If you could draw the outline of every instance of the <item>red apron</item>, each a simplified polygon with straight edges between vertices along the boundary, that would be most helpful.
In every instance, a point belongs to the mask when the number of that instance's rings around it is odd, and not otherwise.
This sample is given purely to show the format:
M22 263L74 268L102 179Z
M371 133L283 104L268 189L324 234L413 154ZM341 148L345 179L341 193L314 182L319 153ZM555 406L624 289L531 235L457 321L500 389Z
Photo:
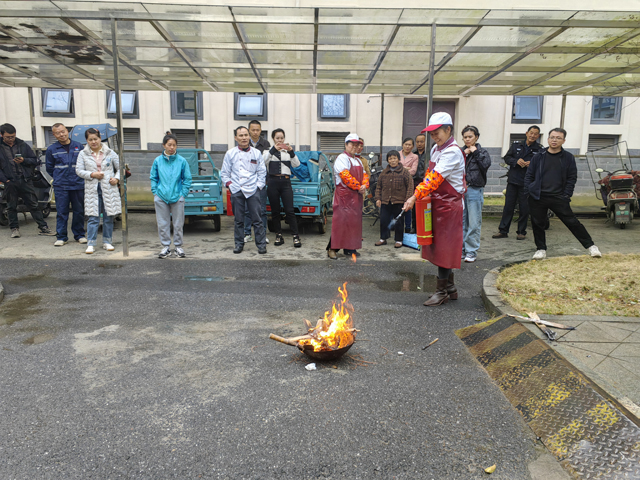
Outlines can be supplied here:
M334 195L332 224L331 235L331 249L337 250L341 249L356 250L362 248L362 221L363 197L358 191L350 189L341 182L336 188ZM362 165L351 165L349 172L358 182L362 183L364 171Z
M463 194L456 191L446 179L431 195L433 244L422 246L422 257L438 267L459 269L461 265L461 258L463 243ZM436 164L430 160L429 170L433 170Z

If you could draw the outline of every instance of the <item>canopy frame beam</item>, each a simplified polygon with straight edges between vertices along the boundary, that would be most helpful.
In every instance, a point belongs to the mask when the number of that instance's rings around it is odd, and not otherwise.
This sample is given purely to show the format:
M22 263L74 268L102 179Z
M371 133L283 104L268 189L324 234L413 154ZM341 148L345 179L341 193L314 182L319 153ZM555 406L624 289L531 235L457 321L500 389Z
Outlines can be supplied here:
M176 46L171 39L170 35L162 25L157 21L153 20L149 22L154 28L163 38L167 43L178 55L185 63L188 67L192 69L201 79L205 84L209 86L211 90L215 92L219 91L219 89L214 83L209 81L205 75L201 72L199 68L195 67L188 58L182 49Z

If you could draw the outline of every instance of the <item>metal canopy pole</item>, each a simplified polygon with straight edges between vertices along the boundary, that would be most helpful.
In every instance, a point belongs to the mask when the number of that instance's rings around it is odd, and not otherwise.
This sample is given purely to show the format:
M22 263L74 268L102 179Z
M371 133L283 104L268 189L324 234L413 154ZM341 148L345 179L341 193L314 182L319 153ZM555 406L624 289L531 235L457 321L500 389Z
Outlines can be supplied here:
M31 127L32 145L33 150L37 153L37 140L35 120L35 111L34 106L33 91L32 87L28 87L29 104L30 116Z
M193 92L194 96L194 112L195 134L195 148L197 149L199 148L198 135L198 93L195 89Z
M123 256L128 258L129 254L128 235L127 200L126 187L125 159L123 143L122 111L119 72L119 59L117 43L117 20L112 17L111 22L112 46L112 51L114 74L114 93L116 102L117 136L117 147L119 158L120 184L121 205L122 211L122 222Z
M379 161L379 165L382 166L383 144L384 119L384 106L385 96L383 92L381 95L381 108L380 135L380 144Z
M434 21L431 28L431 49L429 63L429 86L428 97L427 120L427 125L430 118L433 112L433 99L434 81L435 59L436 35L436 24ZM427 149L427 158L430 159L431 145L431 140L428 136Z
M565 115L566 109L566 105L567 95L563 93L562 98L561 115L560 124L560 128L564 128Z

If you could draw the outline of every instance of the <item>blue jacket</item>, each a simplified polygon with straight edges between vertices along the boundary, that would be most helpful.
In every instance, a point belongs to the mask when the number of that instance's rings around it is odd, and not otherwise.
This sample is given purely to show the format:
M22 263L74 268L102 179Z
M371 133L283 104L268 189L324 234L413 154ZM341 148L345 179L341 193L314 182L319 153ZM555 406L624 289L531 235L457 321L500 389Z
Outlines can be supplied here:
M68 154L64 147L57 141L46 149L46 171L53 179L53 186L67 190L84 190L85 184L84 179L80 177L76 174L76 164L79 153L83 150L84 146L78 142L71 140Z
M545 168L546 148L533 156L527 170L524 182L524 192L539 201L541 194L541 184L542 174ZM563 191L562 195L568 198L572 197L577 180L577 168L575 158L570 152L563 149L561 157L560 156Z
M175 154L169 157L163 153L154 160L151 170L150 176L152 193L168 204L175 203L182 197L186 198L192 183L192 177L189 165L185 158L177 154Z

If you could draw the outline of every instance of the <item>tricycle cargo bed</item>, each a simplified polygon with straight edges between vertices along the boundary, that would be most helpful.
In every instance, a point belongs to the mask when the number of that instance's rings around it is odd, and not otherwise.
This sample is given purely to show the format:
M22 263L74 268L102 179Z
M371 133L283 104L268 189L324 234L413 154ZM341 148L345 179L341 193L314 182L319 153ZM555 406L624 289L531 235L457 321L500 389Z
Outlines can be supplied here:
M221 222L220 216L223 212L223 208L222 185L219 171L215 166L208 152L202 149L178 149L177 153L185 158L189 165L192 176L192 184L185 200L185 216L209 216L213 223L215 231L219 231ZM203 172L210 173L206 175L202 175Z

